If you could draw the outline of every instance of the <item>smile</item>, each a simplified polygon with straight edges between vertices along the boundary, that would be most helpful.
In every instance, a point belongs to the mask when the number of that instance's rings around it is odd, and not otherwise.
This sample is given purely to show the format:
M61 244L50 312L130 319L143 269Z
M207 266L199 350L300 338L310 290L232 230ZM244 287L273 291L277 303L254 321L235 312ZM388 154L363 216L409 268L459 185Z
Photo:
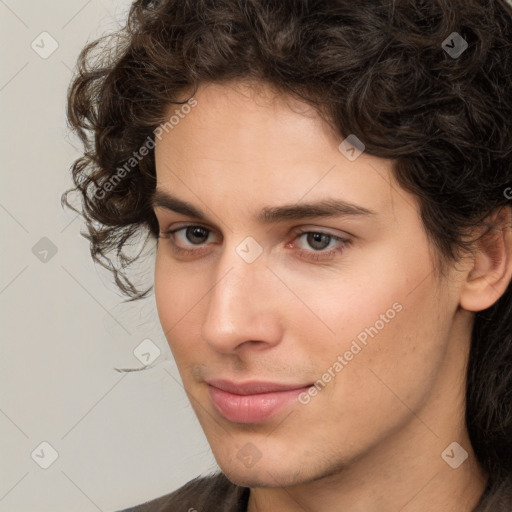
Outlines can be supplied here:
M209 394L214 406L221 415L230 421L238 423L260 423L270 418L286 407L296 401L299 394L307 390L311 386L287 386L279 384L258 382L254 382L243 384L237 384L227 381L210 381L208 385Z

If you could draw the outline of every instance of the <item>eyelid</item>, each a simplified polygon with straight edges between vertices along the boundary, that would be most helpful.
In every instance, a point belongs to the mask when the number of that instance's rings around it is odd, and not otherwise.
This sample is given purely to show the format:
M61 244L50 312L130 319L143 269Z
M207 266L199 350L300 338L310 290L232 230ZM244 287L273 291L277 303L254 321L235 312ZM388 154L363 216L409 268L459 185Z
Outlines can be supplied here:
M346 232L340 233L334 233L330 231L331 228L313 226L302 226L294 228L288 236L288 237L293 237L292 242L300 235L308 233L318 233L330 236L336 239L346 240L354 236ZM172 228L173 229L160 230L159 237L163 238L163 234L167 238L175 233L186 229L186 228L195 227L202 228L214 234L217 230L210 226L199 223L189 223L179 223L179 225Z
M341 231L338 229L331 227L324 226L320 227L321 226L307 224L297 227L292 230L292 234L308 233L312 232L317 233L321 233L335 237L339 237L344 238L353 237L355 236L345 231Z
M314 225L306 225L293 228L289 236L312 232L317 233L321 233L335 237L345 238L350 237L355 237L355 236L345 231L341 232L332 232L331 230L336 231L336 228L325 227L321 227ZM200 227L212 232L217 232L217 228L201 222L180 222L178 223L173 223L173 227L164 230L160 229L160 234L164 234L168 235L189 227Z
M201 228L209 232L208 235L216 232L215 229L205 225L197 223L185 223L184 225L180 225L176 227L165 229L167 230L159 230L158 238L164 238L169 239L178 232L182 231L185 232L189 228ZM194 247L194 243L189 246Z

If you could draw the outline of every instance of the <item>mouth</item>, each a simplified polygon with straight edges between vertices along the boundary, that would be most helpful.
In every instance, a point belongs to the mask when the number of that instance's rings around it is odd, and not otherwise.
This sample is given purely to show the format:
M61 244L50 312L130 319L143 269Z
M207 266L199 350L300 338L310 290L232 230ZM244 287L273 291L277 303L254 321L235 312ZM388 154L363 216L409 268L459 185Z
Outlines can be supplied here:
M230 421L237 423L260 423L270 418L297 400L299 394L308 390L311 385L286 385L278 383L255 381L239 383L220 379L207 381L209 394L214 406L221 415Z

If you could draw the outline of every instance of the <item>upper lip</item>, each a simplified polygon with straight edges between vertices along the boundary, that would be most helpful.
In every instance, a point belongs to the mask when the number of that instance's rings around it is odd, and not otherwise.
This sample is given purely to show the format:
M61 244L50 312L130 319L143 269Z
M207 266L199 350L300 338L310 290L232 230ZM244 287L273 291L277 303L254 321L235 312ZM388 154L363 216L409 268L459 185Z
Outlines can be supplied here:
M221 390L231 393L241 395L247 395L291 390L300 389L308 386L308 384L287 384L259 381L235 382L223 379L215 379L206 381L206 383Z

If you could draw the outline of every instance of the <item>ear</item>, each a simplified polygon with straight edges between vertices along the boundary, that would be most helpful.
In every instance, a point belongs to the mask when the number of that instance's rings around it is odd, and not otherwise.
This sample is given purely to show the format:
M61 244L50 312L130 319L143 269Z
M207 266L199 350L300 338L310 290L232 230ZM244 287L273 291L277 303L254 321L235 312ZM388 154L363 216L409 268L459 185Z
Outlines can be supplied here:
M486 224L491 225L490 229L484 229L480 238L475 244L475 248L466 278L462 285L460 297L460 306L466 310L475 312L489 308L503 295L512 280L512 209L507 206L496 211L486 219Z

